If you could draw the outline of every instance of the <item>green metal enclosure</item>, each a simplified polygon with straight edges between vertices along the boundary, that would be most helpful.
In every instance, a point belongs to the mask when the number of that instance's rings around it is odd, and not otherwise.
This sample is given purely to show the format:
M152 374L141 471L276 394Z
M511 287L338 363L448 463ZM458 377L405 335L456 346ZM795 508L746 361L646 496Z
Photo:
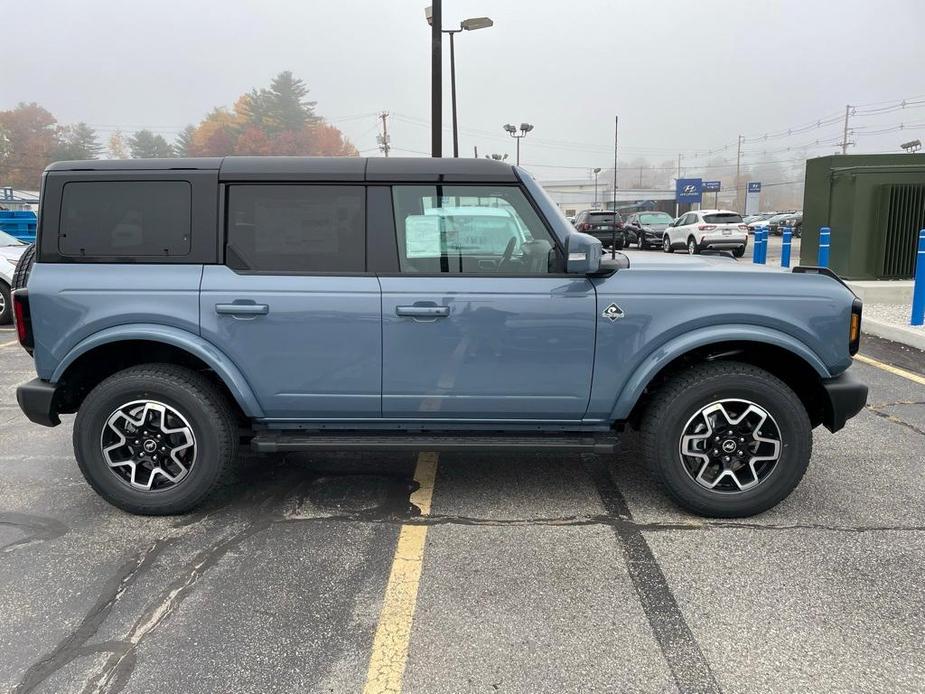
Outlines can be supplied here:
M846 279L911 279L914 272L918 231L925 227L925 154L878 154L874 155L836 155L807 160L804 195L804 211L800 262L804 265L817 265L819 228L825 226L831 227L830 268Z

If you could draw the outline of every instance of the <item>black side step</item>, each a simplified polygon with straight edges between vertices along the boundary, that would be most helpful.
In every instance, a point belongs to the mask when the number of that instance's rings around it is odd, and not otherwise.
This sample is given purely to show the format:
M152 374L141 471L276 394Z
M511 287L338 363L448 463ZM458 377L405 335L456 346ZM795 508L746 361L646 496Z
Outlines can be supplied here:
M491 434L454 432L443 434L428 432L415 433L403 432L390 433L346 431L339 433L328 432L316 434L301 432L263 432L251 438L251 447L255 452L264 453L325 450L350 451L397 451L412 450L477 452L497 450L550 451L576 451L606 454L614 452L617 440L615 434L608 432L592 433L518 434Z

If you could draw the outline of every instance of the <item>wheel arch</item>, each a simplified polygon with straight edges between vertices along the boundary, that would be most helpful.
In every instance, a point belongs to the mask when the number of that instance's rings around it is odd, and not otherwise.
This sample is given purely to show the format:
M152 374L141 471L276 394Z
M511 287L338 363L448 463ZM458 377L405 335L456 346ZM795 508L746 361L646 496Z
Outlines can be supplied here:
M806 408L814 427L823 420L825 395L821 380L833 377L825 364L809 347L788 335L775 330L750 326L746 332L740 328L725 330L713 328L689 333L657 348L642 362L624 388L613 409L611 417L613 421L627 421L636 428L651 398L658 386L680 370L690 368L700 363L722 359L740 361L760 367L783 381L794 390Z
M84 339L70 350L57 366L49 380L64 385L68 396L62 404L62 412L75 411L89 390L106 377L125 368L144 363L171 363L178 364L208 374L237 407L241 415L252 418L264 416L262 410L251 388L237 366L219 349L199 336L177 328L158 325L132 325L107 328Z

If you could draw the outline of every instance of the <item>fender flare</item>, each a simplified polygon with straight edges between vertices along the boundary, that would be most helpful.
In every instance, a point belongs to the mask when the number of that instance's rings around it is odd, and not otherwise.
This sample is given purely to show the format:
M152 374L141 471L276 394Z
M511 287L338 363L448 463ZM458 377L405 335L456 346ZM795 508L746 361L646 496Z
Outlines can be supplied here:
M704 327L679 336L656 348L638 365L622 390L611 412L611 421L626 419L650 382L663 368L675 359L692 350L712 344L727 342L751 342L767 344L785 349L809 364L821 379L832 378L831 374L822 359L811 349L801 341L781 331L761 326L742 324L724 324L726 325Z
M232 394L246 416L254 418L263 417L263 412L251 388L237 366L220 350L213 344L194 334L178 328L155 324L128 324L106 328L85 338L71 349L56 367L50 379L51 383L57 383L72 363L82 355L100 346L118 341L137 340L160 342L176 347L200 359L213 369Z

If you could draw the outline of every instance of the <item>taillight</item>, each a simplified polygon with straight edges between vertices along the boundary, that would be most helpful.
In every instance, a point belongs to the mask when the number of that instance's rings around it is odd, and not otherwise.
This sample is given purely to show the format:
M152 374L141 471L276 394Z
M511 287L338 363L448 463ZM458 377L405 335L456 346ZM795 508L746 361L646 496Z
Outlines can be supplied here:
M861 334L861 320L863 304L861 300L856 298L853 302L851 312L849 331L849 352L852 356L858 353Z
M31 313L27 289L19 289L12 293L14 319L18 340L23 347L31 354L34 344L31 320Z
M704 231L713 230L717 228L716 225L699 225L698 229L702 231Z
M579 225L578 230L583 232L589 230L591 227L590 223L584 222Z
M739 229L744 231L748 231L748 226L743 224L738 226Z

